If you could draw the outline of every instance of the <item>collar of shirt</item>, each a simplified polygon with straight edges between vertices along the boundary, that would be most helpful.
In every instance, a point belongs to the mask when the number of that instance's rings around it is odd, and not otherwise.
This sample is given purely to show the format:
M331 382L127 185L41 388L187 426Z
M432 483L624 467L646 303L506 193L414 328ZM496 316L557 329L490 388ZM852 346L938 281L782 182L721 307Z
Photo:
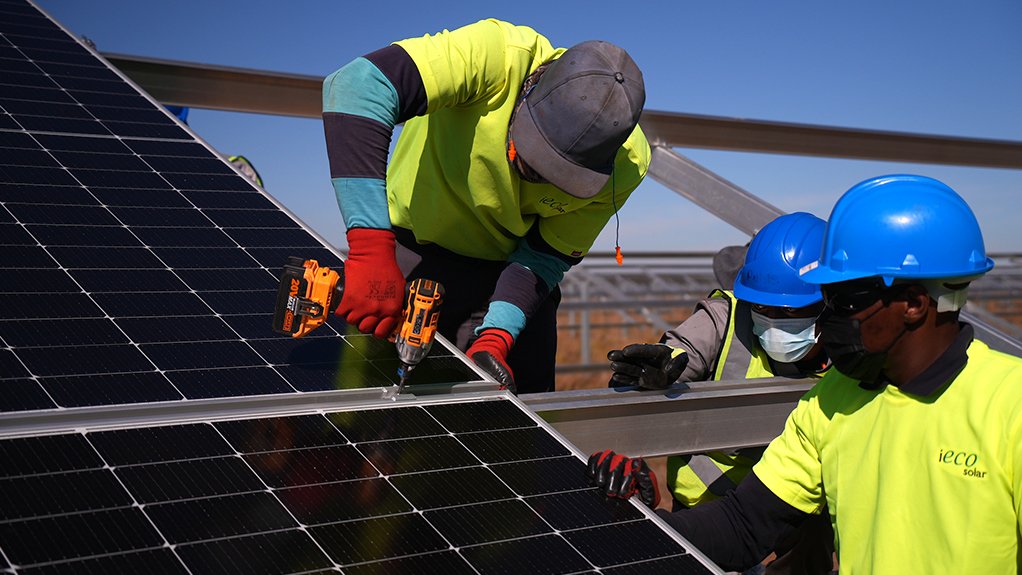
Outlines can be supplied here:
M944 353L933 363L917 376L899 387L901 391L919 396L927 396L931 395L940 389L963 369L968 360L967 351L974 338L974 328L969 324L960 322L960 330L956 338ZM886 377L871 385L860 383L860 388L874 390L891 383Z

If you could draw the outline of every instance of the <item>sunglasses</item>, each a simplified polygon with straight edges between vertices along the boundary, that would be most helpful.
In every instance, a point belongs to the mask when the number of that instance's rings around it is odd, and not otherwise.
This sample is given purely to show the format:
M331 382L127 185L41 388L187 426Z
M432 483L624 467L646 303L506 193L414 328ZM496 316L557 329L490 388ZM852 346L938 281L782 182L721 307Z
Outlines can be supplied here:
M827 309L836 315L845 316L854 315L870 307L878 301L882 301L886 304L894 300L908 287L913 284L895 284L887 287L879 278L863 281L843 282L841 283L821 286L824 303Z

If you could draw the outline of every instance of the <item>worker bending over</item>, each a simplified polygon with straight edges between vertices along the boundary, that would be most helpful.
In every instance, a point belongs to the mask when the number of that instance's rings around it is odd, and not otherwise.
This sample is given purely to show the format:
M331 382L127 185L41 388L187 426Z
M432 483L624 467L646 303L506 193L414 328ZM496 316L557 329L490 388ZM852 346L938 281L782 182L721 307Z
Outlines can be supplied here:
M332 181L347 230L346 288L336 313L362 332L386 339L399 323L405 277L424 277L440 282L447 292L438 330L502 384L525 392L553 390L556 347L556 318L562 274L586 255L599 233L645 176L650 162L650 147L637 125L645 98L642 73L624 50L605 41L587 41L568 49L557 48L531 28L491 19L450 31L403 40L352 61L325 79L323 116ZM388 147L394 126L404 123L388 167Z

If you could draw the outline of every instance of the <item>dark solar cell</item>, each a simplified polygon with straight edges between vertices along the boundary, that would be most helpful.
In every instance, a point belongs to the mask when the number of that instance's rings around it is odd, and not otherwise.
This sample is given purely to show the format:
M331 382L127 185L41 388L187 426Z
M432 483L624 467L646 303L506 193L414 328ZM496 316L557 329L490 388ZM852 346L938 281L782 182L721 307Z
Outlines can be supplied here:
M679 554L679 546L668 534L649 521L640 521L566 532L562 534L577 549L599 567L604 567Z
M271 331L272 314L268 313L262 314L226 315L221 317L228 325L244 339L283 339L289 337ZM311 339L323 337L336 337L336 333L328 327L322 326L302 339Z
M115 169L125 171L149 171L147 166L136 156L127 154L104 152L98 154L95 152L77 151L51 150L51 154L60 161L62 165L71 168L92 168L98 165L102 165L108 169ZM99 137L91 140L101 140Z
M285 246L298 248L305 247L321 247L322 243L305 230L297 228L290 229L270 228L257 229L249 228L231 228L224 231L241 245L255 247L278 246Z
M467 468L394 476L389 479L416 508L422 510L514 498L514 494L488 468L473 467ZM457 488L438 489L437 486L457 486Z
M111 317L143 317L209 315L210 309L194 293L158 293L158 297L148 293L98 293L91 296Z
M62 169L19 166L8 166L0 165L0 179L5 182L24 184L59 185L76 185L78 182L66 171Z
M12 132L4 132L0 131L0 148L12 148L35 149L40 149L40 145L27 134ZM6 149L1 151L5 159L11 151Z
M107 463L112 466L128 465L181 460L227 455L235 453L211 425L201 424L188 425L164 426L124 430L92 432L87 435L88 439Z
M5 245L37 245L38 242L30 236L21 225L13 224L0 224L0 244Z
M590 564L562 538L556 535L541 536L501 542L461 549L462 554L480 573L507 574L545 574L568 573L583 571L591 568Z
M0 390L0 412L11 411L26 411L55 408L56 404L36 381L29 379L7 379L8 377L27 376L27 372L20 365L14 366L9 370L4 361L13 361L13 354L5 350L0 350Z
M194 227L186 228L156 227L137 227L132 230L148 247L233 247L237 245L235 241L226 235L223 231L216 229L212 227L207 228Z
M138 154L145 156L176 156L202 158L210 158L212 154L208 148L196 142L173 142L127 139L123 142Z
M27 269L19 271L17 275L13 274L0 274L0 293L54 293L67 292L74 293L82 291L65 271L57 269Z
M275 490L276 494L298 520L307 525L313 525L409 512L413 510L411 506L388 481L380 478L300 486Z
M478 465L479 461L454 438L450 436L384 441L360 444L359 449L364 456L370 460L381 473L388 475L464 467Z
M0 378L6 379L21 378L27 377L31 374L27 370L13 353L12 351L4 349L0 349Z
M156 402L181 400L182 396L164 375L154 372L146 373L125 373L106 375L93 375L73 377L54 377L40 380L42 386L59 405L65 407L73 407Z
M491 465L490 469L518 494L523 496L543 494L590 488L585 472L585 463L574 457L562 457L564 458L534 460L525 466L512 463Z
M184 139L191 139L190 135L175 124L168 118L164 118L165 124L159 124L128 122L117 122L109 120L104 121L104 125L112 132L123 136L165 138Z
M46 294L26 293L24 294L7 294L0 298L0 317L7 319L35 319L103 317L103 313L86 294Z
M455 548L501 540L519 538L553 532L551 528L521 500L513 499L509 500L429 511L424 514L426 518Z
M228 175L177 173L164 173L163 175L175 188L185 190L212 190L235 191L245 191L254 192L252 185L247 179L240 177L236 174Z
M30 185L0 183L0 201L45 204L52 205L56 204L77 205L98 205L96 198L82 187Z
M20 116L43 116L67 119L94 120L93 116L82 106L76 103L67 104L63 103L30 101L26 100L17 100L0 97L0 105L6 111L21 120Z
M101 188L92 186L88 189L103 203L109 206L165 207L191 207L191 203L179 192L171 190L166 190L127 188L123 189L109 188Z
M61 165L46 152L39 149L13 148L3 148L0 152L0 164L5 165L52 167L58 167ZM0 132L1 135L6 132Z
M525 498L526 503L554 528L562 531L641 519L643 514L627 501L606 497L593 489L574 491Z
M156 292L187 291L188 289L172 272L165 270L121 270L115 271L90 269L72 270L71 275L86 292L118 292L122 291L143 292Z
M0 336L10 347L70 346L128 343L128 339L113 323L106 319L51 319L46 320L12 321L0 321Z
M279 284L279 280L260 267L250 269L196 270L178 269L176 272L191 289L202 291L220 291L271 290L276 289Z
M296 390L279 374L269 367L250 367L246 368L211 369L166 372L166 375L187 399L195 399L288 393L292 393Z
M212 227L213 225L200 210L193 208L116 207L110 210L116 215L118 219L126 225L133 227Z
M200 292L203 301L212 308L214 312L221 314L245 314L263 312L267 310L272 310L276 300L276 290L265 290L261 291L233 292L212 291Z
M207 341L201 342L144 344L139 347L159 369L166 370L191 369L204 369L261 365L265 363L245 343L238 341Z
M353 575L410 575L429 572L440 573L447 575L474 575L478 573L459 555L451 550L367 563L345 567L344 572Z
M545 430L538 427L520 429L504 430L489 432L465 433L459 436L461 441L484 463L495 463L571 455L568 450Z
M0 245L0 261L4 262L4 268L8 269L52 266L56 265L43 248L36 246L6 246Z
M424 407L427 411L448 429L455 433L501 429L509 429L525 427L533 427L537 424L521 410L510 404L503 402L472 402L462 403L443 404Z
M114 472L140 504L157 503L260 491L266 489L241 458L234 457L216 457L212 458L118 467Z
M80 91L87 92L95 92L107 94L132 94L136 93L133 87L120 81L83 78L78 78L67 76L55 76L53 80L69 91L74 96L76 92Z
M703 575L708 573L707 569L691 555L680 555L650 561L602 569L602 573L613 575Z
M109 270L128 269L135 270L149 268L165 268L165 264L160 262L153 252L141 247L93 247L88 250L83 250L71 247L65 247L53 246L46 249L63 267L73 269L80 268L103 269Z
M83 185L99 187L157 189L170 189L170 185L157 174L142 172L121 172L103 169L72 169L71 171L74 175Z
M245 250L263 266L273 270L275 274L279 274L284 264L288 261L288 257L296 255L294 248L249 248ZM333 268L337 268L342 260L332 252L322 247L302 248L300 257L316 260L322 266Z
M204 341L227 340L238 340L238 337L221 318L209 316L189 317L122 318L115 320L116 324L136 343Z
M425 520L421 515L413 513L312 527L308 530L322 545L331 558L342 564L356 563L447 549L449 546L437 532Z
M0 468L0 477L14 477L90 469L97 469L103 467L103 462L82 436L77 434L68 434L0 440L0 461L5 462Z
M257 268L260 264L248 252L237 247L223 248L211 248L207 247L193 248L161 248L157 247L152 250L167 266L177 269L201 269L206 270L218 268ZM204 273L226 273L205 271Z
M207 152L204 157L183 157L175 156L143 155L142 157L156 172L177 173L222 174L234 174L234 170L221 159L209 157Z
M132 108L112 107L100 105L88 105L86 107L89 113L95 117L105 122L114 121L156 124L167 126L173 125L173 120L162 111L149 108ZM129 135L117 130L114 131L120 135ZM181 129L176 129L175 133L179 134Z
M85 105L97 105L110 106L125 109L151 109L153 105L149 100L138 94L116 94L93 92L74 92L74 100Z
M335 364L305 364L277 366L276 370L296 389L303 392L318 391L325 391L388 386L392 384L392 380L379 371L369 362L351 362L339 366Z
M47 88L31 86L15 86L8 84L4 84L3 92L8 98L16 99L38 101L45 101L61 103L74 103L74 100L65 92L60 90L53 86Z
M169 548L162 548L84 559L76 561L50 564L18 570L31 575L62 575L66 574L83 575L102 575L110 573L146 573L146 575L189 575L187 571L180 561Z
M82 374L87 375L153 371L152 363L143 356L137 347L130 345L98 345L96 346L57 346L41 348L21 348L16 350L18 355L33 374L40 377Z
M127 228L108 226L45 225L36 225L30 224L25 227L45 246L111 247L115 246L128 247L139 247L143 245Z
M299 526L272 494L265 492L257 492L176 502L153 504L146 507L145 512L160 532L170 543L175 544L292 528ZM200 516L203 521L194 521Z
M182 194L198 208L228 208L251 209L277 209L271 201L259 194L255 193L229 192L213 192L189 190L182 190Z
M336 445L331 446L262 453L245 454L245 459L266 484L274 488L294 487L302 485L310 485L357 479L365 479L379 476L378 472L352 445Z
M205 210L205 214L218 225L224 227L239 227L262 228L274 227L283 228L294 228L298 225L286 214L280 211L262 210Z
M281 417L252 420L231 421L219 422L214 425L227 439L236 450L246 453L250 453L288 449L318 447L347 444L347 440L325 417L317 415L304 416Z
M444 435L446 431L421 408L396 408L359 411L349 411L333 413L328 415L332 423L352 441L357 443L367 441Z
M289 530L178 546L175 550L193 575L212 575L262 573L299 573L332 566L332 562L324 554L305 531Z
M63 224L105 226L115 226L120 224L117 220L107 209L96 206L77 206L11 203L5 204L9 211L24 223Z
M98 121L91 119L63 118L56 118L41 116L20 115L16 117L17 122L25 129L31 131L71 131L84 134L103 135L109 135L111 132Z
M0 523L0 535L5 555L15 564L23 565L49 562L73 558L158 547L163 544L160 536L138 508L124 508ZM54 534L60 534L60 545L53 545Z
M364 360L359 354L342 340L338 338L275 338L271 340L251 341L250 345L263 357L269 362L275 364L309 364L358 362ZM266 336L275 335L270 329L270 324L266 323ZM392 355L396 355L396 351L391 349Z
M132 503L131 497L107 470L94 469L69 473L0 479L0 520L4 521L59 514L124 507L129 507Z
M33 137L39 141L45 148L52 150L79 152L106 153L111 154L128 155L132 153L120 140L114 138L88 137L73 135L41 134L34 134ZM96 161L106 162L111 159L105 157L85 156Z
M53 81L40 72L5 72L0 78L0 85L10 84L10 85L34 87L47 88L58 88L59 86Z

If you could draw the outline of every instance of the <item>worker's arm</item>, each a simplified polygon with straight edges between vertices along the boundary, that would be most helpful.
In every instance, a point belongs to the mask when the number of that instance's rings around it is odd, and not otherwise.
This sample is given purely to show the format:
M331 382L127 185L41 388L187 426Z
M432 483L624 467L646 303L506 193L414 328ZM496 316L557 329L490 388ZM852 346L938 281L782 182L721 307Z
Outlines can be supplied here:
M785 502L766 487L752 471L739 485L736 489L721 499L700 504L693 508L671 513L665 510L657 510L658 515L724 570L742 571L757 564L774 548L777 541L788 534L811 515Z
M717 363L728 331L728 318L730 313L731 303L729 299L720 297L709 297L697 303L691 316L677 326L662 335L659 342L674 348L685 349L689 361L678 380L682 381L704 381L712 379L717 367Z
M403 302L404 277L396 263L394 235L390 224L385 183L387 158L394 125L426 111L426 96L421 77L410 57L399 46L389 46L353 61L325 79L323 99L323 118L332 183L347 230L348 254L344 295L335 313L363 332L386 339L397 326Z

